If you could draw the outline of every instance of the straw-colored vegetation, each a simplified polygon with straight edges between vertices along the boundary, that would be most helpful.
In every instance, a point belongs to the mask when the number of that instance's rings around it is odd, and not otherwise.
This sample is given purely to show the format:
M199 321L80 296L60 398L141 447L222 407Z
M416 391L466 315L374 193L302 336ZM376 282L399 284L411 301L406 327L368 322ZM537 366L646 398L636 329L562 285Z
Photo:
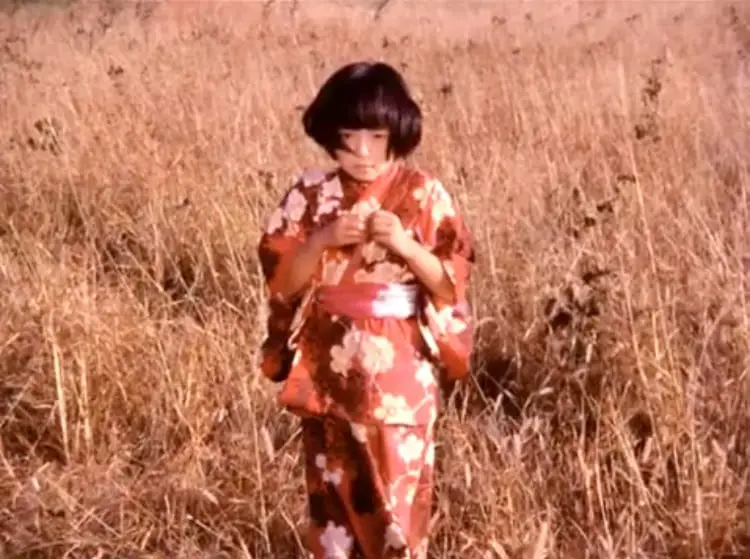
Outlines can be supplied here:
M476 369L470 385L450 396L440 427L439 469L432 557L740 558L750 553L750 192L750 11L740 3L650 3L436 4L422 14L425 4L392 1L382 9L339 9L329 2L261 2L28 4L0 14L0 557L297 557L305 505L295 418L276 409L270 384L258 378L252 360L262 332L262 292L255 249L264 218L300 168L327 163L299 126L300 109L334 67L364 55L384 59L403 69L425 107L427 136L416 160L439 175L460 199L478 243L479 257L473 284L479 330Z

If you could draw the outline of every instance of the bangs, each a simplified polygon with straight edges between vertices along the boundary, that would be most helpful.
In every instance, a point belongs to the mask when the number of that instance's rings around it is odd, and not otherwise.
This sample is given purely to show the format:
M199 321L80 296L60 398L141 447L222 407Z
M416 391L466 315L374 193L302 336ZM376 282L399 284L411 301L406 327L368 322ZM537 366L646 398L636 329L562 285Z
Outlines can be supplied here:
M332 120L338 128L351 129L387 129L392 132L398 125L400 111L393 101L388 102L385 92L380 88L357 87L359 83L349 91L345 92L341 103L337 108L332 116Z

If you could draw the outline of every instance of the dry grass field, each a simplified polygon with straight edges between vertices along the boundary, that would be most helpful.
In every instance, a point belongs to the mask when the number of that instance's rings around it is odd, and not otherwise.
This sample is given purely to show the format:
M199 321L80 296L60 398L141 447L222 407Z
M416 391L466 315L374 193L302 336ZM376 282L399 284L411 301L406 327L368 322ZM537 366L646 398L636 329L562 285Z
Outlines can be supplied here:
M463 206L480 248L472 291L479 327L475 373L469 384L448 394L439 434L437 490L431 558L741 558L750 556L750 12L742 3L687 2L423 3L393 0L375 15L374 4L344 8L329 2L176 2L167 5L102 0L79 5L4 4L0 26L0 558L297 558L305 508L296 419L275 407L274 387L259 377L253 363L264 322L256 247L263 220L299 169L328 164L299 126L300 110L331 70L357 57L381 58L404 70L426 111L426 136L415 160L441 177Z

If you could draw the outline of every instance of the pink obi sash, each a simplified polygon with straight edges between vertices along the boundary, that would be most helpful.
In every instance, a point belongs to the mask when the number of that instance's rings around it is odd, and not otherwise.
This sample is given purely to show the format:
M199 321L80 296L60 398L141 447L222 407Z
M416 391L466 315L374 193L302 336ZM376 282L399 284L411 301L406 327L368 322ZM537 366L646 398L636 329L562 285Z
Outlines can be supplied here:
M404 319L414 317L417 313L419 286L415 284L400 284L396 283L382 284L363 283L331 286L322 286L318 289L317 300L321 309L330 314L355 318L397 318Z

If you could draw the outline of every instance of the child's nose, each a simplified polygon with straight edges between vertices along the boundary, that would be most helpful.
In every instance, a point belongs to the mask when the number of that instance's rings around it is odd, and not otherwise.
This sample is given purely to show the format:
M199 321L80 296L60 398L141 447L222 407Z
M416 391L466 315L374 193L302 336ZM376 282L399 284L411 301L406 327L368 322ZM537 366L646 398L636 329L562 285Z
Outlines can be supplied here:
M369 151L370 153L368 142L363 139L356 142L354 148L355 146L355 151L358 155L365 156L369 155Z

